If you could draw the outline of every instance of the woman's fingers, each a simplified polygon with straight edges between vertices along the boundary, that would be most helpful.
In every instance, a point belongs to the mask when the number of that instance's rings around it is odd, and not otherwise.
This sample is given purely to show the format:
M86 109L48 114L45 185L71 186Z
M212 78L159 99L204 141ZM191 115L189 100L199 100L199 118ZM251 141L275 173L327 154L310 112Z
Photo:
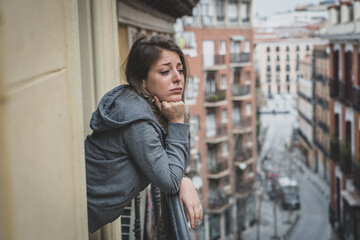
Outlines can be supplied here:
M161 112L162 109L162 105L157 96L154 96L155 102L155 104Z

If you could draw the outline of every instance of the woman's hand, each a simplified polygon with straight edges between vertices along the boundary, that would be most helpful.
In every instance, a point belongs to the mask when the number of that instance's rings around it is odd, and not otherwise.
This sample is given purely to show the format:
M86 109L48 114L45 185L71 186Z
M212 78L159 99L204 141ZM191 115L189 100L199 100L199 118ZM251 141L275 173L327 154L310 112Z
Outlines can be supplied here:
M198 194L192 182L189 178L183 177L181 182L179 194L180 199L183 205L186 209L190 219L190 223L192 228L197 228L198 224L198 220L203 219L203 209L201 205L200 201L198 197Z
M158 98L155 96L154 95L155 103L156 105L169 122L180 123L184 123L185 109L185 105L183 101L175 102L170 102L164 101L160 102Z

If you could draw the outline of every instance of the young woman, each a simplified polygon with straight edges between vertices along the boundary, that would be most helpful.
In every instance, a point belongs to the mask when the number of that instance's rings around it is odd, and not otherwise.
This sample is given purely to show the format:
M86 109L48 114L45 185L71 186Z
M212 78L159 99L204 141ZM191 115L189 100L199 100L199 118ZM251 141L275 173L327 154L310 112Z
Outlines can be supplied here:
M141 191L148 186L150 182L156 185L165 194L178 194L189 215L191 226L196 229L199 220L203 215L202 208L196 191L190 179L184 177L184 173L189 157L189 126L186 122L186 114L183 100L187 73L188 68L181 49L171 40L160 36L140 37L133 45L127 58L125 72L128 85L121 85L109 91L101 100L97 110L93 113L90 124L94 132L85 139L85 146L89 231L94 232L102 226L117 219L121 214L125 206Z

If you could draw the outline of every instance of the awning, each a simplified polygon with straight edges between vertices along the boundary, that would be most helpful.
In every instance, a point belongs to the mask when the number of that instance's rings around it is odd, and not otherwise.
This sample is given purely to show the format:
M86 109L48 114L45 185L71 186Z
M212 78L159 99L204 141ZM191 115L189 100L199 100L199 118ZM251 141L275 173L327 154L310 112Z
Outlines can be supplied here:
M243 41L244 39L244 37L240 35L235 35L237 36L231 36L231 40L236 41Z

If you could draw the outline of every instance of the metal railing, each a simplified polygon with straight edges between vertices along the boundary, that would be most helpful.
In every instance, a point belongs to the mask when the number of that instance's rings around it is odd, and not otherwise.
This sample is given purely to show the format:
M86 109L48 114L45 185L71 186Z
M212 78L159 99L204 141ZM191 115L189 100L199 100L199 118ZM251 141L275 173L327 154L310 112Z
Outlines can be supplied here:
M360 87L356 85L354 85L353 88L353 104L354 108L357 108L355 109L360 110Z
M233 124L233 128L237 130L251 127L252 125L252 117L244 117L239 120L241 121L234 121Z
M235 96L242 96L249 95L250 93L251 85L243 85L235 84L233 85L232 86L232 95Z
M156 239L174 239L178 240L187 239L191 239L190 231L188 225L186 221L185 215L178 195L168 195L161 193L159 189L152 184L151 189L150 198L152 199L154 211L154 219L155 231ZM134 226L133 230L135 239L139 240L143 239L141 235L142 230L141 227L140 206L141 198L140 193L134 200L134 211L135 213ZM147 218L151 219L150 216L145 216L145 220Z
M209 140L219 138L227 135L227 125L224 124L219 126L215 129L212 129L216 131L214 131L209 133L208 131L207 134L206 138Z
M331 146L330 151L331 158L334 162L338 162L340 157L340 143L338 139L336 138L334 139L332 139L330 145Z
M234 153L234 162L240 162L245 161L251 158L252 158L252 149L238 150L236 149Z
M205 67L209 67L217 65L224 65L225 63L225 55L216 54L212 55L205 54L203 55L204 61L204 65ZM206 57L206 61L205 59Z
M214 92L206 92L205 95L205 100L208 102L214 102L221 101L226 99L226 90L217 90Z
M227 196L224 195L226 194L221 194L217 193L219 194L211 195L209 197L209 209L218 209L228 204L228 200L229 200Z
M352 103L352 97L353 89L352 91L353 85L351 81L344 82L340 81L339 80L340 94L340 99L344 102L350 104Z
M212 174L216 174L228 169L228 161L225 159L220 162L216 162L216 165L212 167L209 168L209 172Z
M247 193L251 191L252 191L253 187L254 180L252 178L251 180L239 181L237 181L236 186L236 193L241 194Z
M250 62L250 53L247 53L243 52L241 53L231 53L231 63L243 63Z
M334 98L338 97L339 95L339 81L338 79L330 78L329 77L330 89L330 96Z

